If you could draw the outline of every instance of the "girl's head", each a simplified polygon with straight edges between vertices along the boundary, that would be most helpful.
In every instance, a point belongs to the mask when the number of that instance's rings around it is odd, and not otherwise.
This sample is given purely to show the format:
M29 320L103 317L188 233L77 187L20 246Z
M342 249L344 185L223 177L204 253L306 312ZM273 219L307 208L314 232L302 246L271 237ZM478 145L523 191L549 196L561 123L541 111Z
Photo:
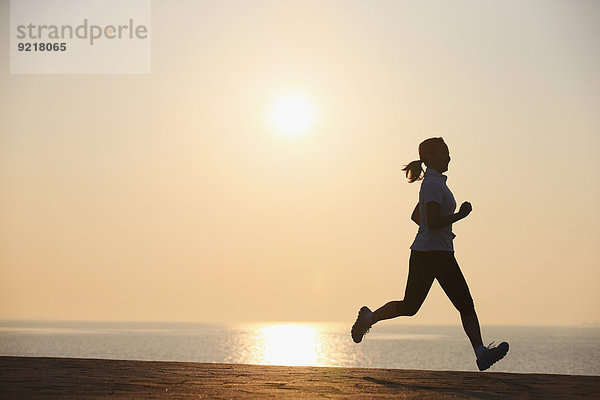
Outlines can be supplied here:
M411 162L403 168L410 183L423 179L423 175L422 162L429 168L432 168L441 173L448 170L448 165L450 161L449 150L442 137L432 138L427 139L421 143L418 148L420 159Z

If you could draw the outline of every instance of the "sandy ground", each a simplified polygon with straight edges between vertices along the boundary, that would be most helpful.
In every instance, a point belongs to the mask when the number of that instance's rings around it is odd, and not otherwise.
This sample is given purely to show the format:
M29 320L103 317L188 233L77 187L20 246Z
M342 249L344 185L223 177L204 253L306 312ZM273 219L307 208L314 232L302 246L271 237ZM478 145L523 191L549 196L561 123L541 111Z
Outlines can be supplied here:
M0 399L46 399L65 398L82 399L115 398L125 399L190 398L230 399L269 398L390 398L410 399L433 398L453 399L548 398L600 398L600 377L541 374L529 374L379 369L265 366L251 365L178 362L114 360L71 358L21 357L1 356L0 361Z

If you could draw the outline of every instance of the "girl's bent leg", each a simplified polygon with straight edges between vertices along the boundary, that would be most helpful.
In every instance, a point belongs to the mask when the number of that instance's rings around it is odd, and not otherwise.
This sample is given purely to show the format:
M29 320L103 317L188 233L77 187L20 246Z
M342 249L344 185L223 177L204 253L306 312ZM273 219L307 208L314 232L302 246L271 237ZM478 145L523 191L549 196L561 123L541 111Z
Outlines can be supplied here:
M394 318L400 316L398 312L398 306L401 301L390 301L384 305L373 312L372 317L372 324L382 320Z
M406 286L404 299L401 301L390 301L372 313L372 324L382 320L394 318L400 316L411 316L416 314L424 301L432 285L434 278L432 271L436 261L425 253L421 253L411 252L409 263L409 272Z

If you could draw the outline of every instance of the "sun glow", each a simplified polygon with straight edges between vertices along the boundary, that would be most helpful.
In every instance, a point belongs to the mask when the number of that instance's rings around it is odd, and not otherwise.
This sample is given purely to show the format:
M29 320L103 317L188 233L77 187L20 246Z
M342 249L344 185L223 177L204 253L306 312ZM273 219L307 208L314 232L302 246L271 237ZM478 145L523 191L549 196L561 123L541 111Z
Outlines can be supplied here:
M289 94L278 99L275 103L270 114L270 121L277 130L279 132L286 135L296 135L305 132L314 123L314 110L310 102L303 96L299 94Z

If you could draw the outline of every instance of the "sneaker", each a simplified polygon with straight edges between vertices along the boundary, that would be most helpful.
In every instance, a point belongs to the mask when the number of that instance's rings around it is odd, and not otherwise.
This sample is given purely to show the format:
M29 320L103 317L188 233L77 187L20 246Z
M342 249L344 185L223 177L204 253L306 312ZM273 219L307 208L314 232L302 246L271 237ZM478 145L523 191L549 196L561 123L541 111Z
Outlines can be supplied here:
M372 325L371 320L372 311L367 307L363 306L360 310L356 321L352 327L351 332L352 339L356 343L360 343L367 332L368 332Z
M507 342L502 342L497 346L493 347L493 341L483 352L477 360L477 365L480 371L486 370L487 369L496 362L503 358L507 353L509 349L509 346Z

